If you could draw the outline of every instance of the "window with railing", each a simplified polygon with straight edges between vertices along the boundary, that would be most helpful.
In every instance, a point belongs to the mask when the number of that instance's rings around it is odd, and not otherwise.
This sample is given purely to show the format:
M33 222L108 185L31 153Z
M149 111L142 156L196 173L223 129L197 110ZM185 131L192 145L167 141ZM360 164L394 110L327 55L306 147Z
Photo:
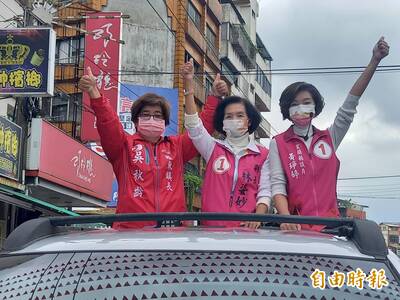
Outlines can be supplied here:
M205 73L205 90L206 96L209 95L213 85L213 80L211 76L206 72Z
M43 98L42 103L42 108L41 113L44 118L53 122L62 122L75 121L79 123L81 118L80 108L82 100L82 93L71 94L67 94L59 92L56 92L54 97Z
M52 121L66 121L68 120L69 108L69 98L59 97L60 96L56 96L52 98L51 103L51 117Z
M248 33L243 25L239 24L230 24L229 29L229 35L230 41L234 49L241 59L246 66L246 68L253 69L255 68L256 60L255 62L257 49L254 45Z
M271 95L271 85L267 77L262 69L257 65L256 68L256 80L263 90L269 95Z
M84 37L73 38L61 40L57 40L56 45L56 54L55 52L56 63L63 64L72 64L77 63L78 59L81 60L84 58Z
M221 41L223 41L229 40L229 23L223 23L220 25Z
M399 243L399 236L395 235L389 235L389 243Z
M217 37L216 35L209 25L207 25L206 28L206 37L209 43L213 48L217 48Z
M201 31L201 15L195 7L191 1L188 1L188 14L190 18L198 29Z

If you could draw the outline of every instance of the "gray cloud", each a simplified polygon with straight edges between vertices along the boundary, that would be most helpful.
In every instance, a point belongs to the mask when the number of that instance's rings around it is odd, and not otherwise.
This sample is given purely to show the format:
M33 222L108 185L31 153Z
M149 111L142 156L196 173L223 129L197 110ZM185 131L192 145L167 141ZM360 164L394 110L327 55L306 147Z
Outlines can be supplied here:
M390 55L382 61L382 65L400 65L400 33L398 19L400 8L400 1L394 0L349 0L298 0L260 0L260 16L257 29L273 58L273 68L344 66L362 66L367 64L371 56L373 46L382 34L391 46ZM340 176L362 176L392 174L400 174L400 71L390 73L376 73L361 100L355 120L349 132L338 151L342 162ZM325 128L332 123L336 112L359 74L350 75L310 76L272 76L272 112L264 115L279 132L285 130L291 123L282 121L277 102L281 92L287 85L295 81L306 81L316 85L325 98L326 106L323 112L315 122L318 127ZM385 210L376 210L376 200L362 198L359 202L368 201L372 218L381 221L386 217L380 215ZM400 208L400 201L378 200L396 206L398 212ZM393 219L388 212L387 217Z

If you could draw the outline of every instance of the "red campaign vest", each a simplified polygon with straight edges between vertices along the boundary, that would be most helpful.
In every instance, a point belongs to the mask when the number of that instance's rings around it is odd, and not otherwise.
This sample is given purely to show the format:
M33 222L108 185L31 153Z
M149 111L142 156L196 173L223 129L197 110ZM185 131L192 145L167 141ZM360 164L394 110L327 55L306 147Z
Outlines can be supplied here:
M184 164L181 153L182 145L178 144L182 141L177 136L165 137L156 145L147 142L141 138L139 134L128 137L126 146L121 153L126 158L126 162L113 165L114 171L118 179L119 187L118 185L119 198L117 206L116 213L128 213L173 212L186 212L186 205L184 193L183 174L182 170ZM154 225L154 222L115 222L113 228L130 228Z
M224 212L251 213L255 212L261 169L268 155L268 149L263 146L257 145L260 152L255 152L248 149L246 154L237 161L237 165L235 168L235 155L227 148L217 142L206 167L205 177L202 192L202 212ZM205 225L222 226L239 226L241 222L213 221L201 222ZM236 183L232 192L235 169L238 175Z
M294 132L292 126L288 130L275 137L281 162L287 179L287 194L289 210L291 214L310 216L333 217L339 216L337 204L337 179L340 163L335 153L332 139L328 130L323 131L313 128L314 132L309 152L303 141Z
M186 212L183 172L184 164L198 154L187 133L175 136L164 137L155 145L146 141L138 134L130 135L125 133L117 115L107 99L102 97L97 99L91 99L91 106L95 112L97 119L97 126L103 148L112 166L118 182L118 201L116 213ZM213 132L212 120L214 112L219 100L213 96L209 96L200 117L209 132ZM153 226L157 223L153 221L145 221L141 222L114 222L113 227L118 229L127 228L134 228L148 226Z

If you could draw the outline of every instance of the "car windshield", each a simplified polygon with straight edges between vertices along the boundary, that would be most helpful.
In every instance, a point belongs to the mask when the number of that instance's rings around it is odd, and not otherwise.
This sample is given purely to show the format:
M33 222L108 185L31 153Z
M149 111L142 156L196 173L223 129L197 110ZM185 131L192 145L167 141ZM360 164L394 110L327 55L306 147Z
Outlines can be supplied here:
M381 261L352 258L268 253L234 252L158 252L154 251L138 252L121 252L57 253L36 255L0 256L0 291L1 299L93 299L111 300L140 299L195 299L199 298L232 299L329 299L400 299L400 287L394 276L390 267ZM374 269L377 276L373 279ZM378 284L383 284L380 289Z

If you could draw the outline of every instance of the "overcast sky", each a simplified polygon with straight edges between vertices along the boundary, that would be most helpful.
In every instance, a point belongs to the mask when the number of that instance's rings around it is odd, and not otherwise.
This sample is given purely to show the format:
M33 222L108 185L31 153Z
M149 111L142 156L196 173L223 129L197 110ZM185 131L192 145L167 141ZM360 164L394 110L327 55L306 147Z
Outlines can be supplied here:
M257 30L273 59L272 68L291 68L341 66L362 66L367 64L371 56L373 47L380 36L384 36L390 46L390 55L381 61L381 65L400 65L400 0L395 0L260 0L260 15L257 25ZM388 175L400 175L400 70L392 73L376 73L360 102L357 115L347 135L338 150L338 155L341 162L339 178ZM308 81L318 88L325 99L326 105L322 113L315 121L317 127L325 130L333 121L336 113L359 74L344 75L272 76L272 112L264 114L278 132L286 130L291 123L283 121L279 110L278 101L282 90L291 83L297 81ZM367 217L376 221L400 221L400 177L391 179L357 180L339 181L339 193L356 196L366 195L380 198L351 198L356 202L369 206Z

